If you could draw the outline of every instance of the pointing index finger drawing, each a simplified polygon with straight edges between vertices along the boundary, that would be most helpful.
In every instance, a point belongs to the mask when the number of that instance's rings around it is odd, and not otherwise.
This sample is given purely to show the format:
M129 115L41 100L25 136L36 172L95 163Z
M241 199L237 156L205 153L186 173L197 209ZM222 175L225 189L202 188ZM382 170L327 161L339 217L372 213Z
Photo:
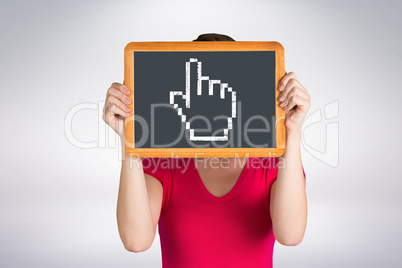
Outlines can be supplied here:
M229 130L232 129L233 118L236 118L236 106L237 101L236 96L236 91L229 87L228 83L222 83L221 80L210 79L209 76L202 76L202 62L195 58L190 58L185 64L186 69L185 73L186 75L185 82L186 80L185 92L179 91L170 91L169 100L170 104L174 106L172 107L177 110L178 115L181 116L181 122L186 124L186 130L190 130L190 140L195 141L224 141L228 140ZM220 93L219 95L221 99L225 99L227 94L231 96L231 116L228 116L227 121L227 128L223 129L224 135L222 136L194 136L194 129L191 129L190 124L187 120L186 116L183 111L175 101L176 96L181 96L184 101L185 99L185 108L190 110L191 106L191 102L190 73L190 69L191 63L197 63L197 95L203 95L202 85L202 81L208 81L208 95L214 95L214 84L220 85Z

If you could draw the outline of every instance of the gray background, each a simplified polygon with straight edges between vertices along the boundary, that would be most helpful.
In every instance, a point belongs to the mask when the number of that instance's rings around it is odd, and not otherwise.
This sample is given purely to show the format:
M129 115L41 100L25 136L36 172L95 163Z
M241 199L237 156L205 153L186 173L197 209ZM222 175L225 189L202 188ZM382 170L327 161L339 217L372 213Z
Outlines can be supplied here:
M72 125L75 134L80 140L98 142L93 149L77 148L65 136L64 120L69 110L79 103L97 104L104 99L106 91L113 81L123 81L123 48L130 41L191 41L202 33L215 32L227 34L240 41L279 41L285 46L286 70L295 72L312 97L311 113L334 101L339 104L339 163L335 168L312 156L303 146L303 164L306 172L309 209L308 225L303 243L296 247L287 247L276 244L273 263L278 267L401 267L400 242L402 238L401 189L399 155L401 148L400 133L401 94L400 72L402 37L398 28L402 23L400 1L207 1L181 1L2 1L0 8L1 39L0 44L1 131L0 192L0 266L59 267L161 267L159 236L149 251L137 254L126 252L118 236L115 211L120 170L119 151L116 136L105 133L96 110L83 110L75 116ZM317 148L325 143L325 129L324 125L313 130L304 132L304 138Z

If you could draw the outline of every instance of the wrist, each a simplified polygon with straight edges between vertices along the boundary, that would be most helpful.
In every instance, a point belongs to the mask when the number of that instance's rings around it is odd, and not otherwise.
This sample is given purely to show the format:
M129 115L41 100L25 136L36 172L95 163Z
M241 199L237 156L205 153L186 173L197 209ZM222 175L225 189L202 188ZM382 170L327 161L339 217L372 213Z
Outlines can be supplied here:
M124 148L125 146L125 137L121 135L120 136L120 140L121 148Z
M288 130L287 128L286 133L286 141L291 140L296 140L300 141L301 139L301 131L300 129L294 130Z
M126 152L125 143L125 138L124 136L120 136L120 143L121 147L119 148L121 148L122 160L128 159L129 157Z
M286 133L286 141L285 148L286 148L284 153L282 156L283 158L287 158L288 157L296 154L300 154L300 148L301 136L301 132L299 131L292 131Z
M131 162L136 162L134 163L140 162L140 165L142 165L142 160L140 156L136 153L132 153L128 154L126 151L126 147L125 144L126 140L124 135L122 135L121 137L120 135L121 146L122 160L128 160Z

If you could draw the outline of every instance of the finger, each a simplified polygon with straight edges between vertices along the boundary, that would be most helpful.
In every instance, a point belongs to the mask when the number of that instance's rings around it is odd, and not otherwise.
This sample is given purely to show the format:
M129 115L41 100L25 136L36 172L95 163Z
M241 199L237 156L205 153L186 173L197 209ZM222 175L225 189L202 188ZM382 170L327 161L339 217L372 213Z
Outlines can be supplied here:
M285 87L289 80L292 79L292 78L297 80L296 74L294 72L290 72L286 74L281 80L278 85L278 90L282 91Z
M118 89L114 87L110 87L108 91L107 96L113 96L120 100L122 102L128 105L128 104L132 103L131 102L130 98L126 96L123 92Z
M125 111L128 112L132 109L131 108L125 104L124 104L122 100L113 95L109 93L107 93L107 95L104 107L103 108L103 113L105 113L106 109L106 107L112 103L116 104L120 108Z
M310 100L304 98L299 96L293 96L292 98L291 96L289 103L285 108L284 110L287 112L289 111L296 106L301 110L305 112L310 108Z
M114 129L119 129L121 124L122 127L124 127L124 117L122 117L113 113L107 113L109 114L104 114L103 113L102 118L105 122L106 123Z
M130 91L127 86L124 85L120 83L116 82L112 83L111 87L113 87L119 90L125 94L126 94L126 95L130 93Z
M120 94L116 93L116 89L117 90L124 94L129 94L130 91L129 91L127 87L126 88L123 84L116 82L113 82L107 91L106 94L106 101L104 102L108 102L108 98L110 95L114 95L119 98L123 101L124 97L123 99ZM103 109L103 112L105 112L105 105ZM112 93L114 94L111 94ZM130 101L131 103L131 100Z
M294 78L290 78L288 82L283 91L288 90L287 88L289 84L291 84L294 86L290 88L290 89L294 87L298 87L302 90L306 92L307 92L307 90L300 82L300 81Z
M289 102L290 98L294 96L300 96L306 99L311 100L311 98L309 94L305 91L303 90L298 87L293 87L287 95L286 94L286 99L284 99L279 105L282 107L286 107Z
M130 115L130 113L124 111L115 104L114 103L110 103L107 107L106 111L104 114L104 121L107 123L111 122L117 115L119 115L125 117L129 117Z
M107 103L110 107L110 104L114 104L115 105L119 108L125 112L130 112L131 110L131 108L123 103L123 102L114 96L112 95L110 95L107 99ZM106 108L106 105L105 106Z
M290 91L294 88L296 87L303 91L307 93L307 91L303 86L297 79L292 78L290 79L289 79L283 90L279 96L278 95L278 100L281 101L285 100L285 99Z
M121 120L125 121L123 120L131 115L129 114L121 115L122 114L111 112L112 111L108 111L102 115L103 120L108 124L117 120ZM124 110L123 113L124 114Z

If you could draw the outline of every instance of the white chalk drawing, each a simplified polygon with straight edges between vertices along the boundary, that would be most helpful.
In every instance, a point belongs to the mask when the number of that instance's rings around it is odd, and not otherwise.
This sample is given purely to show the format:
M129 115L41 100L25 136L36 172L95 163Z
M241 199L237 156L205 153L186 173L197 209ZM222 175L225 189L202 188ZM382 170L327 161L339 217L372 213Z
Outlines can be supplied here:
M236 92L232 88L228 86L228 83L222 83L221 80L213 80L208 77L210 76L202 76L202 62L195 58L190 58L186 63L186 83L185 94L181 91L170 91L170 103L177 112L180 117L181 115L181 122L185 123L186 128L190 133L190 141L227 141L228 139L229 132L232 128L232 124L233 118L236 118ZM209 86L208 95L214 95L213 88L213 84L220 84L220 98L225 99L227 95L231 95L231 112L231 116L227 118L227 128L223 129L223 136L195 136L195 130L190 127L190 122L187 122L185 113L184 115L182 109L175 102L175 96L181 96L185 103L186 108L191 108L190 95L190 62L197 62L197 95L201 95L203 91L202 90L202 81L204 80L209 81Z

